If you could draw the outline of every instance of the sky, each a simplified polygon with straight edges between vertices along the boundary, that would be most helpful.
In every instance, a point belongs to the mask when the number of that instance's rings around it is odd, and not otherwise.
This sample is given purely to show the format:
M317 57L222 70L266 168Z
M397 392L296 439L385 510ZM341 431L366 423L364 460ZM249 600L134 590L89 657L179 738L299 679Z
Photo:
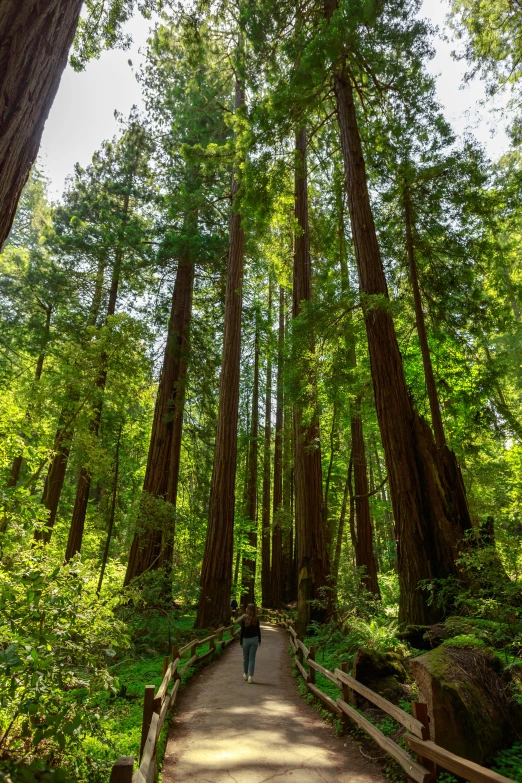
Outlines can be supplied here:
M119 130L114 114L115 110L127 117L133 105L143 108L141 92L136 76L143 59L151 23L137 14L126 26L126 31L132 35L133 43L130 50L104 52L98 60L88 64L85 71L76 74L69 65L63 75L60 86L45 127L40 150L40 162L50 180L50 190L52 198L59 198L63 191L66 177L72 174L76 161L85 167L103 140L112 138ZM462 86L466 65L453 59L450 53L455 45L444 40L440 34L434 42L436 55L428 64L428 69L436 78L438 96L447 118L458 133L469 129L485 147L490 158L496 159L507 150L509 143L501 120L489 100L486 107L481 104L485 97L483 85L477 78L471 85ZM448 9L448 0L424 0L420 15L439 27L441 33L449 33L445 20Z

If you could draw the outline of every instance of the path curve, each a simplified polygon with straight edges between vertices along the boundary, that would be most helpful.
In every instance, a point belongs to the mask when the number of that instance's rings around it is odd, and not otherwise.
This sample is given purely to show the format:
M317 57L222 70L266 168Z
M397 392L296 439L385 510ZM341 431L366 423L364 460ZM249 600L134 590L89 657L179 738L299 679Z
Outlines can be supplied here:
M203 669L183 690L168 742L162 774L163 783L258 783L288 781L300 783L385 783L385 779L378 767L362 756L356 743L348 737L339 738L300 696L292 674L286 633L275 626L262 624L262 643L257 655L255 681L250 685L242 679L242 650L238 643L233 643L217 662Z

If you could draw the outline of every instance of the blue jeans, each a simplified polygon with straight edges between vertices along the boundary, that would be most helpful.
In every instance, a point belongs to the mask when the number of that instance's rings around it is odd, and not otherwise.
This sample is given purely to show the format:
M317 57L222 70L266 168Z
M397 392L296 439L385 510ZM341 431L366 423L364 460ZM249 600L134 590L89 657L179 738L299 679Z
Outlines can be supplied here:
M255 668L255 660L258 647L258 638L257 636L253 638L244 638L242 643L243 651L243 659L244 673L253 676Z

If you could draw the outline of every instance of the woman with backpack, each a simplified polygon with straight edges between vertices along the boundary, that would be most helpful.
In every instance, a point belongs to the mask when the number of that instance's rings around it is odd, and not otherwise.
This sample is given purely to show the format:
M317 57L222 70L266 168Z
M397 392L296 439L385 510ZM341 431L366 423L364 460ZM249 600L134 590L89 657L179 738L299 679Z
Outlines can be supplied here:
M252 683L255 669L255 661L257 650L261 643L261 636L260 625L256 605L250 602L247 606L241 622L240 643L243 649L243 666L244 670L243 677L245 681Z

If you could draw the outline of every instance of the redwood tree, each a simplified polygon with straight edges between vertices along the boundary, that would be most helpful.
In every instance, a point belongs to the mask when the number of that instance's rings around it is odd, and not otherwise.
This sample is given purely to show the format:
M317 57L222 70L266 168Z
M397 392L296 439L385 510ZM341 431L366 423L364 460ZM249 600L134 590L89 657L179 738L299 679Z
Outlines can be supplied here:
M3 0L0 9L0 69L2 88L2 99L0 109L0 236L0 249L5 241L11 227L22 190L37 155L45 123L56 94L78 23L83 0L48 0L44 4L38 0Z
M172 561L174 533L174 518L179 474L185 387L186 383L194 275L194 264L188 251L179 261L173 293L163 364L156 401L139 517L130 552L124 584L128 584L147 570L169 565ZM163 499L172 505L170 519L163 530L154 513L152 498Z
M270 557L270 512L271 488L270 484L271 454L271 444L272 426L271 422L272 400L272 353L271 340L272 318L272 285L271 280L269 284L268 307L268 335L266 381L265 416L263 463L262 511L261 585L262 597L262 606L267 607L272 605L271 591L272 593Z
M249 603L254 603L255 599L256 556L257 544L257 494L258 474L259 400L259 314L256 312L256 324L254 354L254 372L252 392L252 413L248 447L249 452L245 490L245 516L247 520L247 541L248 549L243 553L242 564L242 593L241 602L243 606Z
M232 206L229 224L229 244L227 266L222 368L220 382L218 414L214 463L212 476L208 523L201 577L201 589L195 626L199 628L218 627L229 619L232 570L236 464L240 366L243 261L244 257L244 234L241 217L236 199L239 187L239 171L234 171L231 190ZM236 78L236 90L235 105L237 111L246 104L241 81Z
M283 552L283 519L284 515L283 498L283 373L284 347L284 332L285 328L284 317L284 290L281 285L279 293L279 313L277 363L276 410L273 479L273 511L271 581L270 598L271 604L274 608L278 608L282 605L284 591Z
M398 563L400 586L400 622L427 623L437 617L434 608L429 606L419 586L420 580L443 577L456 573L455 559L464 530L470 526L468 509L455 507L448 474L435 444L430 428L414 409L404 377L403 367L392 316L388 303L388 292L369 198L365 165L358 125L351 77L347 69L340 69L334 76L334 87L345 171L345 179L360 287L362 293L376 409L385 454L398 540Z
M301 400L294 407L294 437L295 501L297 553L298 629L302 635L312 619L323 620L327 614L324 603L327 596L321 590L327 587L330 570L328 553L325 539L321 455L317 406L314 391L307 403L312 412L308 422L305 418L309 412L303 413L303 403L310 395L302 388ZM311 300L311 265L308 214L307 170L306 156L307 146L306 129L303 125L296 135L295 208L295 217L297 228L294 240L293 289L293 319L297 318L301 313L303 301ZM308 365L299 371L303 382L315 390L314 371L306 357L303 363ZM307 350L313 353L313 335L309 334ZM311 601L319 602L312 606Z

